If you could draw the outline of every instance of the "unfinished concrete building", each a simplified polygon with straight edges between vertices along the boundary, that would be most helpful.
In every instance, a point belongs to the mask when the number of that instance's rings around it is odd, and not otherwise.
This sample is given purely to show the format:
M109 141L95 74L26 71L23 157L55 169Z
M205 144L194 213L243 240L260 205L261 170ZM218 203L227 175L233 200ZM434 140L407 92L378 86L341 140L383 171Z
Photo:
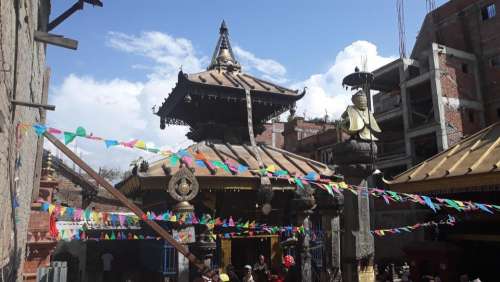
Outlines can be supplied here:
M380 141L378 166L388 178L418 163L460 141L463 137L473 134L485 126L500 119L500 32L500 21L496 11L500 1L468 0L456 0L448 2L426 15L410 58L400 58L374 71L375 78L374 89L381 91L373 97L375 115L383 131Z
M382 130L380 137L377 166L384 173L384 177L388 179L425 160L439 152L445 150L465 137L473 134L486 126L500 119L500 32L500 21L496 11L500 5L500 1L470 0L456 0L448 2L426 15L412 51L410 58L400 58L374 71L375 80L373 88L379 91L373 98L374 114ZM396 226L423 220L426 216L426 211L403 206L399 208L388 207L376 202L375 226ZM420 241L426 239L426 234L420 231L390 239L376 238L376 254L378 262L395 261L404 257L404 248L410 241Z

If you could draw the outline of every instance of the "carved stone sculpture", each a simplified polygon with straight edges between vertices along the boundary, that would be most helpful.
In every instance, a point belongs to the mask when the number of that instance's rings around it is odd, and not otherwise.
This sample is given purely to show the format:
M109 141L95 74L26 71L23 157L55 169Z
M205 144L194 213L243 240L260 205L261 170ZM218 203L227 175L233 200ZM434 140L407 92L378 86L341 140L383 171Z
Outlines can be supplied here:
M346 110L342 116L342 129L354 138L357 139L370 142L371 141L377 141L375 134L382 132L372 113L369 111L368 107L366 94L361 90L352 96L353 105L348 106Z

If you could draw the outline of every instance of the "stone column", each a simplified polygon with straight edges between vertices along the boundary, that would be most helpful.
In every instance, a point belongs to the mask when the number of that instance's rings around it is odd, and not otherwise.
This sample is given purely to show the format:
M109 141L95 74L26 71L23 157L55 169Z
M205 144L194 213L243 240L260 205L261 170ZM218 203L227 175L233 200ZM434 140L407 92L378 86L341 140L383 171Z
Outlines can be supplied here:
M301 221L304 228L304 233L299 242L300 246L299 251L300 249L300 266L302 281L312 281L312 267L310 247L310 221L309 216L313 213L309 209L298 214L298 219L300 223Z
M304 234L301 235L297 246L299 252L296 261L297 265L300 269L301 281L312 281L312 267L310 247L310 216L313 212L312 209L315 205L314 190L308 184L302 189L296 189L295 196L292 200L292 205L297 225L302 225L304 228Z
M341 236L340 227L340 214L342 213L343 205L343 195L339 195L335 194L334 197L323 191L317 191L315 197L316 195L317 206L316 210L321 214L322 224L325 235L324 239L326 259L325 264L327 280L326 281L336 282L342 280L341 269L340 234Z
M354 282L375 281L373 265L374 251L374 243L373 236L370 232L370 203L367 188L368 177L372 174L371 153L376 154L376 145L361 141L351 140L335 145L336 159L339 163L338 172L344 176L346 183L360 187L358 190L358 195L348 192L344 192L344 207L342 219L342 224L343 228L341 248L342 256L342 272L343 280L349 282Z

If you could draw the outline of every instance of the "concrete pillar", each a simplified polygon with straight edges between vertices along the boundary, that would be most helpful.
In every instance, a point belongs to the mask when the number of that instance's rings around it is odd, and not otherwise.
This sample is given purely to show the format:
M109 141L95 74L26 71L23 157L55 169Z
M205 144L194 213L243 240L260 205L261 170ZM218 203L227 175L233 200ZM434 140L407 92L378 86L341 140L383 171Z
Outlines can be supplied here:
M442 151L448 149L448 141L446 124L444 104L443 102L441 80L441 72L439 62L439 45L433 42L431 55L429 58L429 63L431 75L430 77L432 96L433 105L434 109L434 116L438 125L438 129L436 131L436 135L438 151Z
M408 133L410 127L409 123L410 113L406 85L404 82L406 81L406 74L408 70L408 66L403 59L402 64L399 68L400 88L402 113L404 129L405 153L406 157L408 158L407 165L411 165L411 161L412 149L411 145L410 138L407 133Z

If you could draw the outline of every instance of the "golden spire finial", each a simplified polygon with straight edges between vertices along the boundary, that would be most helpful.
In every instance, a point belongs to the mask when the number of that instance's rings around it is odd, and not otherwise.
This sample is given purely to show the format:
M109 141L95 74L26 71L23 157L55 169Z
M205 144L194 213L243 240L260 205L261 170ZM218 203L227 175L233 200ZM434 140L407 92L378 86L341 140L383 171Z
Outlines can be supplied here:
M241 67L235 58L234 54L233 54L229 39L229 35L227 26L224 20L223 20L219 29L219 38L213 54L211 62L208 68L209 70L217 68L227 70L240 70Z
M49 150L48 152L47 150L47 154L43 161L42 172L42 179L47 181L51 181L55 180L53 173L55 171L52 166L52 155Z

